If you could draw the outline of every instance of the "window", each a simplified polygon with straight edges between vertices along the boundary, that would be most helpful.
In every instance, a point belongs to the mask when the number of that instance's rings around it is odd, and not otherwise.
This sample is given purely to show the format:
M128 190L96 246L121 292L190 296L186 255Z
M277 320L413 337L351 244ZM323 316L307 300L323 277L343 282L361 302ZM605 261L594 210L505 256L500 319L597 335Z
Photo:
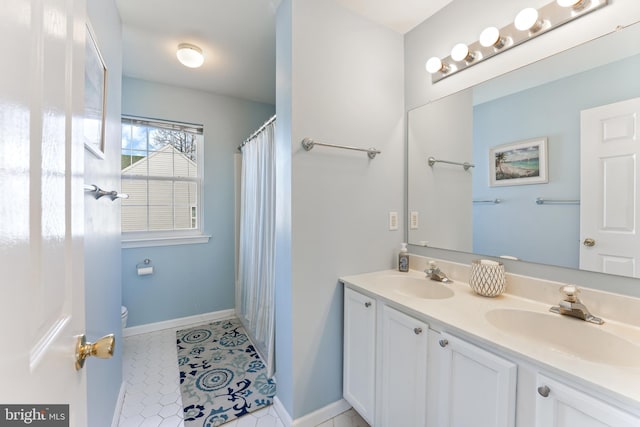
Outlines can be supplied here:
M197 206L193 205L191 207L191 224L192 228L196 228L197 224Z
M130 243L129 247L162 244L191 243L190 239L183 241L185 237L201 236L201 185L202 177L200 164L202 156L203 130L202 126L151 120L123 116L122 123L121 183L123 193L129 194L129 199L122 199L122 221L123 243Z

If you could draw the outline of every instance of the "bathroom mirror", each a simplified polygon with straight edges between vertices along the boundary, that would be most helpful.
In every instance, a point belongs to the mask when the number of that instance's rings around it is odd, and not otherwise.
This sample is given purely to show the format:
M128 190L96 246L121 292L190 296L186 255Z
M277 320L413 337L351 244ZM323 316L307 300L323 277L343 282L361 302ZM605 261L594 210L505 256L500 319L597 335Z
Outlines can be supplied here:
M473 87L408 111L408 243L416 245L471 253L487 256L503 256L530 262L580 269L580 251L587 242L580 232L581 220L588 217L580 192L588 191L591 184L581 183L581 176L591 171L581 169L581 111L640 96L640 24L635 24ZM631 276L640 274L634 270L610 268L604 272ZM583 269L602 272L583 262Z

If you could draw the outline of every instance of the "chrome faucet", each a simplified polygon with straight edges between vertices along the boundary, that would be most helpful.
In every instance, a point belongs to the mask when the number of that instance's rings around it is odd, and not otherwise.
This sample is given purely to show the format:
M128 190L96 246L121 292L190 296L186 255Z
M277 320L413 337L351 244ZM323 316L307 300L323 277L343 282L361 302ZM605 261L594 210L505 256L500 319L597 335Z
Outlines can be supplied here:
M441 271L439 267L437 267L434 261L429 261L429 268L425 269L424 271L431 280L438 281L444 283L451 283L454 281L447 277L445 273Z
M559 289L564 297L562 301L560 301L558 306L552 306L549 311L559 314L566 315L578 318L588 322L600 325L604 323L603 319L591 315L586 307L577 296L580 291L575 285L565 285Z

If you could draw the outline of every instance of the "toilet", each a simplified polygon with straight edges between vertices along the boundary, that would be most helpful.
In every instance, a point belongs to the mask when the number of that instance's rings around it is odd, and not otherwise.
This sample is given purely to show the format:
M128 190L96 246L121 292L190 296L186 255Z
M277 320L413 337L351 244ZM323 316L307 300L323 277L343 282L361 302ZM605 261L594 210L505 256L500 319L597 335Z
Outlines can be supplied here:
M123 329L126 328L127 320L128 316L128 312L127 307L123 306L121 306L121 317L122 327Z

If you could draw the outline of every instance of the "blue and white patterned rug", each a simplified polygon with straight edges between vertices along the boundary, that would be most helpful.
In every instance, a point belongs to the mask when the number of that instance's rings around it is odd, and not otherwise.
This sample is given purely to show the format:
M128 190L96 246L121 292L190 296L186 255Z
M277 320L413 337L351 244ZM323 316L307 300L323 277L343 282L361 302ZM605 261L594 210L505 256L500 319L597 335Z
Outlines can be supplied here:
M184 411L184 427L209 427L218 426L243 415L265 407L271 404L276 391L275 382L266 376L266 368L249 339L239 320L234 318L178 331L176 332L181 391Z

